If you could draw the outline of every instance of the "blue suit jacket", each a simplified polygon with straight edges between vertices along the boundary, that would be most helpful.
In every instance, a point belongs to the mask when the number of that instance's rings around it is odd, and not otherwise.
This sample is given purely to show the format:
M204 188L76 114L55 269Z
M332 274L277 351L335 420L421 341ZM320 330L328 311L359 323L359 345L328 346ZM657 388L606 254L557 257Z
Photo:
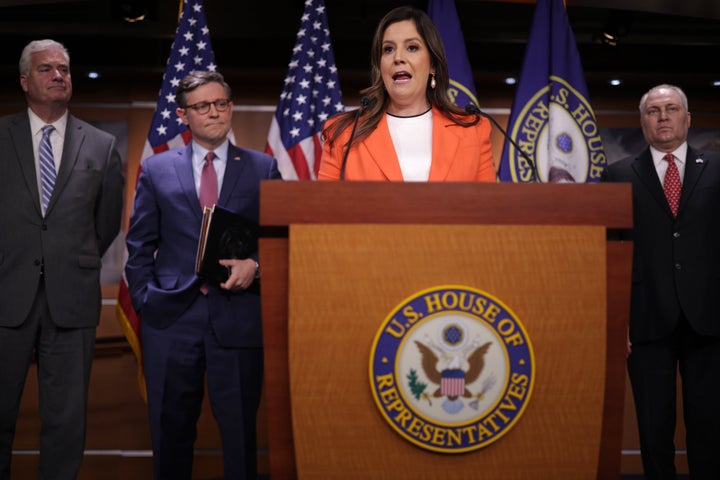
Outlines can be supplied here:
M195 188L191 158L193 149L191 144L184 148L171 150L148 158L142 164L127 236L128 258L125 270L132 302L142 321L156 328L164 328L174 323L200 294L201 279L195 275L195 261L202 218L202 211ZM261 180L281 178L275 159L262 153L229 144L227 163L218 203L230 210L257 221L259 212L259 189ZM208 295L211 312L211 318L217 337L223 345L235 347L262 347L260 300L258 295L245 292L232 293L210 284Z

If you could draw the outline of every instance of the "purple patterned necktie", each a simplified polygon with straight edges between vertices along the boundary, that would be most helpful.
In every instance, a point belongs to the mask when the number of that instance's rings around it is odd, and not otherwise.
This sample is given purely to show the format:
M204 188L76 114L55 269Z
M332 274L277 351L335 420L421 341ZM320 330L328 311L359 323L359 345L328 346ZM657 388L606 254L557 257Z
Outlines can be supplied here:
M43 211L46 211L53 191L56 179L56 170L52 148L50 141L50 135L55 128L51 125L47 125L42 128L42 138L40 143L38 152L39 156L39 163L41 175L41 187Z

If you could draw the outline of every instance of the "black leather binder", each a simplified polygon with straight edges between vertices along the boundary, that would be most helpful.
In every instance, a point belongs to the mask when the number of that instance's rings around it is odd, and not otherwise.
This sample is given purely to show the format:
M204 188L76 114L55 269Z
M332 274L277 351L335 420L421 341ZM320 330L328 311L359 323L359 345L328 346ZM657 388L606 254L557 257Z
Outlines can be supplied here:
M227 268L219 264L219 259L245 259L250 257L258 248L259 227L257 223L229 210L217 205L211 207L205 207L196 258L196 273L209 281L220 283L225 282L230 275ZM253 284L254 288L258 282L257 280Z

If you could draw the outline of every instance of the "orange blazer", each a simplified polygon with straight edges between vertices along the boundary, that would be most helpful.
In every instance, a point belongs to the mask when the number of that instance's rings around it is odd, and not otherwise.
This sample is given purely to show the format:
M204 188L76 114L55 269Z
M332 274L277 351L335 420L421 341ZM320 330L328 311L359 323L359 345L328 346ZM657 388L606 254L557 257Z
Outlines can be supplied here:
M451 121L438 110L433 107L432 159L429 177L429 181L478 181L495 182L496 178L490 142L491 127L488 120L481 118L479 123L471 127L463 127ZM403 181L400 165L392 141L386 117L384 114L376 129L366 138L352 147L348 155L345 172L345 180L370 181ZM351 128L347 128L336 140L332 149L325 142L323 149L317 180L339 180L342 161Z

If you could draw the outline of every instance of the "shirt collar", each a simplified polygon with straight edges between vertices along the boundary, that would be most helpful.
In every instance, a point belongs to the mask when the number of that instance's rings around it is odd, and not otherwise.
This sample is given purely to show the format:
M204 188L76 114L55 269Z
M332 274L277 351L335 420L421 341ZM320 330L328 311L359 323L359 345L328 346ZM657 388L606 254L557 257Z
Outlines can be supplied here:
M28 107L28 113L31 131L33 136L40 134L44 125L53 125L60 138L64 138L67 125L68 115L67 109L64 114L58 119L56 121L49 124L45 123L32 109Z
M197 159L201 163L203 162L206 155L210 150L205 148L197 143L196 142L192 142L193 157ZM212 150L216 154L215 160L219 160L224 161L227 155L229 140L226 139L219 147Z
M683 142L677 149L672 152L664 152L659 150L652 146L650 146L650 150L653 160L654 164L657 166L664 161L664 158L667 153L672 153L676 159L676 161L684 166L687 155L687 151L688 147L687 142Z

